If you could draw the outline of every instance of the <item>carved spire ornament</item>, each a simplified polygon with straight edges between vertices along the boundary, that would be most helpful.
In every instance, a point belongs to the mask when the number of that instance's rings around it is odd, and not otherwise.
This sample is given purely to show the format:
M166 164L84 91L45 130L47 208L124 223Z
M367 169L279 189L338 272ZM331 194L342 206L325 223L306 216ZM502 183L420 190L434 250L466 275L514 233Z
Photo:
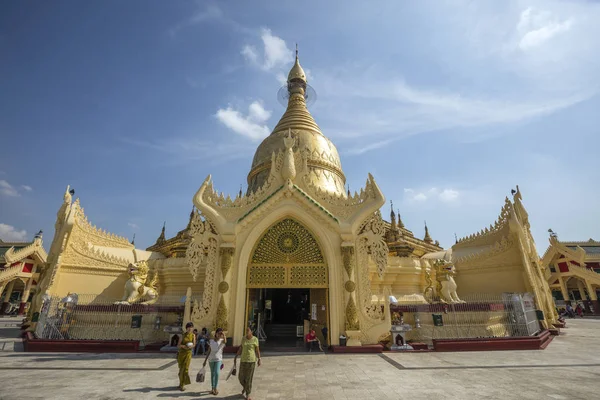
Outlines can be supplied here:
M430 236L426 222L425 220L425 234L424 241L427 243L433 243L433 241L431 237Z
M294 158L293 147L295 143L295 139L292 135L290 127L287 134L284 138L285 151L281 173L282 178L287 181L288 180L293 181L296 176L296 172Z
M166 225L166 221L165 221L162 228L161 233L157 239L155 244L162 244L166 241L165 234Z
M391 221L391 229L394 230L395 230L397 226L396 223L396 216L393 209L393 202L394 201L390 200L391 211L390 215Z
M405 226L401 218L401 216L399 210L397 211L398 219L398 227L402 229L406 227Z

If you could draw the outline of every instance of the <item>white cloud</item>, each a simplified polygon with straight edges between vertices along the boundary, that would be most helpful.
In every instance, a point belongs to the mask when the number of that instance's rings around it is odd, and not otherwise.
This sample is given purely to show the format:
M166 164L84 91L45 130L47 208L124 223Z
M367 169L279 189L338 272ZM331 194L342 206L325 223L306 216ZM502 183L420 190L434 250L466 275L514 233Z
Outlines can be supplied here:
M535 98L523 93L519 97L491 98L479 95L465 95L441 89L420 88L409 84L401 78L389 76L395 72L380 70L374 73L375 67L373 71L360 73L350 70L332 73L320 70L319 90L322 94L320 99L332 99L325 103L320 101L320 107L327 119L319 121L323 131L332 137L340 136L340 140L352 140L352 144L345 150L350 154L360 154L380 148L404 137L417 134L460 128L480 127L501 124L514 123L550 114L590 98L593 94L594 87L564 95L550 97L546 95ZM487 131L465 131L461 131L461 140L472 141L487 137ZM351 87L346 83L351 75L354 83ZM344 103L334 100L340 97L344 98Z
M285 85L287 81L287 75L283 70L289 68L294 59L292 50L287 45L283 39L273 34L269 28L262 28L260 35L262 42L262 57L256 46L247 44L242 48L241 53L249 64L259 68L263 70L274 74L276 79L281 85ZM306 72L308 77L308 70Z
M270 29L264 28L263 27L261 37L264 47L264 61L263 68L269 70L273 68L285 66L294 60L292 51L287 46L284 40L279 37L272 34Z
M210 5L205 8L199 9L188 18L180 22L168 30L169 35L173 37L176 36L179 31L185 28L202 23L203 22L211 20L219 19L223 18L223 13L219 7L215 5Z
M439 195L440 200L441 200L445 202L451 202L457 200L459 196L459 192L457 190L449 189L444 189Z
M560 22L548 12L539 11L530 7L524 10L521 14L517 27L517 31L522 35L518 45L521 50L527 50L542 45L553 37L559 34L570 30L573 23L573 19L568 19Z
M197 134L190 136L172 136L167 139L154 139L118 136L115 140L130 146L134 146L142 150L153 152L158 152L166 155L166 157L152 157L158 162L167 167L179 167L200 161L208 163L212 165L219 165L232 160L245 159L252 156L255 150L255 145L244 141L220 141L216 143L214 139L206 140L199 139Z
M5 180L0 180L0 194L11 197L16 197L20 196L20 195L15 187Z
M276 78L277 80L282 86L287 84L287 79L286 75L282 72L278 72L276 75Z
M26 230L17 231L13 226L6 224L0 223L0 239L8 242L15 241L25 241L27 236Z
M132 222L128 222L128 226L134 230L140 229L138 228L140 227L136 224Z
M269 128L264 124L271 117L271 111L264 109L263 105L260 102L256 101L250 104L249 109L248 116L244 116L243 114L229 106L225 109L219 109L215 115L220 122L236 133L256 141L260 140L267 136L270 132Z
M458 190L452 189L447 188L447 189L440 190L434 187L426 190L415 190L411 188L404 188L404 195L405 199L409 202L419 202L432 201L436 200L447 203L451 203L459 199L460 193Z
M27 185L21 185L21 188L26 191L29 192L33 191L32 187Z
M259 57L255 47L250 45L246 45L242 48L241 53L246 59L248 61L253 64L257 64L258 62L258 57Z

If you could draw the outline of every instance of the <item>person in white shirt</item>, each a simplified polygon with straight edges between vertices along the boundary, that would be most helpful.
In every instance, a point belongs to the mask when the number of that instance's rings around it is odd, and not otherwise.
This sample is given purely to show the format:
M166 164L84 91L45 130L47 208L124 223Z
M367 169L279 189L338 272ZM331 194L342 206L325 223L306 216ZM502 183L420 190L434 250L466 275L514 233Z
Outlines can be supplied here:
M225 336L222 328L216 328L214 339L210 340L207 354L203 366L205 367L208 360L211 373L211 383L212 389L210 393L214 395L219 394L217 389L220 371L222 366L223 354L223 350L226 344Z

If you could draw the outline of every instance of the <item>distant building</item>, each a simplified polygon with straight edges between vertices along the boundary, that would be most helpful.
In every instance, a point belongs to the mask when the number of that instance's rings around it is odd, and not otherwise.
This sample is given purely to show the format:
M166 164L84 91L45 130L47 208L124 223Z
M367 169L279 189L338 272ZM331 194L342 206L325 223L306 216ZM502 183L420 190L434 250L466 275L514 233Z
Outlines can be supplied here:
M588 312L600 315L600 304L597 299L600 294L600 242L590 238L587 242L573 242L559 241L556 235L552 234L550 238L550 244L541 261L546 269L547 279L557 306L576 303L580 301L584 303Z

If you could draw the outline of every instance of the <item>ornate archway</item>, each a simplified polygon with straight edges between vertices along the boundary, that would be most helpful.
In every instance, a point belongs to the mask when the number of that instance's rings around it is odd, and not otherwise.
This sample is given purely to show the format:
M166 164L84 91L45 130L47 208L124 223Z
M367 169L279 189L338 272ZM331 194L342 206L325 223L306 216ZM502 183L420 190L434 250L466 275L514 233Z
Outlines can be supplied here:
M253 251L247 273L247 288L328 288L328 271L326 262L317 239L302 225L293 219L285 218L269 228L258 241Z

